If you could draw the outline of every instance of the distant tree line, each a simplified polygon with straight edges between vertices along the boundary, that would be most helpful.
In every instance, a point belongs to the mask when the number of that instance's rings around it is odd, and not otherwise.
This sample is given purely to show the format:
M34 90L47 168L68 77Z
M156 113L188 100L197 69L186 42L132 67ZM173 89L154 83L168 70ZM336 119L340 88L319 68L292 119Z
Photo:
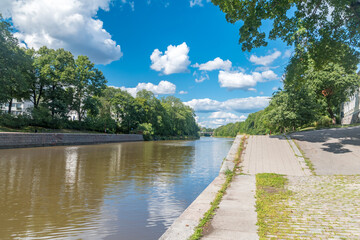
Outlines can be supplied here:
M0 115L0 125L15 128L23 128L28 126L58 129L64 128L80 130L88 130L112 133L144 133L147 139L165 137L190 136L197 137L199 129L196 123L194 111L190 107L186 106L177 98L171 96L158 100L153 93L145 90L139 91L134 99L128 92L106 86L107 82L102 72L96 68L87 56L79 56L75 59L71 52L60 49L55 50L43 47L36 51L19 47L18 41L12 34L13 30L10 23L3 19L0 14L0 105L8 105L6 112ZM29 100L34 104L28 115L16 116L11 115L13 99ZM76 121L68 118L71 112L77 116Z

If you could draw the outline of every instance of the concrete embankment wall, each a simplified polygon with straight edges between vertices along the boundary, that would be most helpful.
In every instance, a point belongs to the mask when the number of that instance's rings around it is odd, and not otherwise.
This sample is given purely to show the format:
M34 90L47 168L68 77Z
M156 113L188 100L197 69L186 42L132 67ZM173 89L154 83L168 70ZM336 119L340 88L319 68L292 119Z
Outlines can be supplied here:
M238 135L235 139L229 151L227 156L222 165L219 175L209 185L191 204L174 222L170 227L160 238L160 240L185 240L189 238L194 232L196 226L198 225L200 220L204 215L211 207L211 203L215 198L216 195L221 188L224 183L226 179L225 173L227 169L232 171L235 165L235 160L238 150L240 146L242 136Z
M0 133L0 148L11 148L34 147L48 146L69 145L83 145L90 144L109 143L122 142L143 141L143 136L138 134L81 134L59 133Z

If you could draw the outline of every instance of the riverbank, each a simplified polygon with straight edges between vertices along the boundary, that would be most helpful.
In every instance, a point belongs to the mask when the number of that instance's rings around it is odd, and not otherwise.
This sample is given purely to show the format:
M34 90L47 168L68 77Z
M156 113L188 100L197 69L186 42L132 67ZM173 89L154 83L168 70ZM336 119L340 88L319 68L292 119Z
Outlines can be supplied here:
M234 164L233 164L236 159L241 142L242 135L238 135L235 139L231 148L221 167L219 174L209 185L191 204L174 222L166 232L161 236L160 240L170 240L189 239L193 234L201 219L208 210L212 207L212 203L220 190L221 190L227 178L226 175L227 170L233 170Z
M139 134L107 134L67 133L24 133L14 132L8 133L2 132L0 135L0 149L18 148L33 147L56 146L69 145L85 145L107 143L125 142L144 141L143 136Z

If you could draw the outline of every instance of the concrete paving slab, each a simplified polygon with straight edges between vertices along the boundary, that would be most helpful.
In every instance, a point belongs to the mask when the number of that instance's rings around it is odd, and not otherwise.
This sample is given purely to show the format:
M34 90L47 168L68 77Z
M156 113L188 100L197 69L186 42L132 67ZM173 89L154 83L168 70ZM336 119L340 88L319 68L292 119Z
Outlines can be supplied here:
M307 176L311 174L307 168L303 159L296 156L294 151L287 139L283 136L250 136L247 143L244 154L244 159L241 164L243 173L247 174L268 173L274 173L297 176Z
M228 230L216 229L218 230L214 230L210 236L205 236L201 239L204 240L208 239L227 240L258 240L259 238L257 234L257 233L244 232Z
M203 239L257 239L257 225L256 227L257 217L255 207L255 197L254 197L256 185L255 184L255 176L243 175L236 175L233 179L224 196L214 217L211 222L205 230L205 233Z

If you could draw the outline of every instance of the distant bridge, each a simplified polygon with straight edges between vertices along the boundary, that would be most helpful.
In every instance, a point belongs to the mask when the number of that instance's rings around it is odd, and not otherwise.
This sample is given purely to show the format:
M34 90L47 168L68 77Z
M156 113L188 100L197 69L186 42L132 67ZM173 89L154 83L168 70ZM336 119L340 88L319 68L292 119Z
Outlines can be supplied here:
M200 136L213 136L213 132L200 132Z

